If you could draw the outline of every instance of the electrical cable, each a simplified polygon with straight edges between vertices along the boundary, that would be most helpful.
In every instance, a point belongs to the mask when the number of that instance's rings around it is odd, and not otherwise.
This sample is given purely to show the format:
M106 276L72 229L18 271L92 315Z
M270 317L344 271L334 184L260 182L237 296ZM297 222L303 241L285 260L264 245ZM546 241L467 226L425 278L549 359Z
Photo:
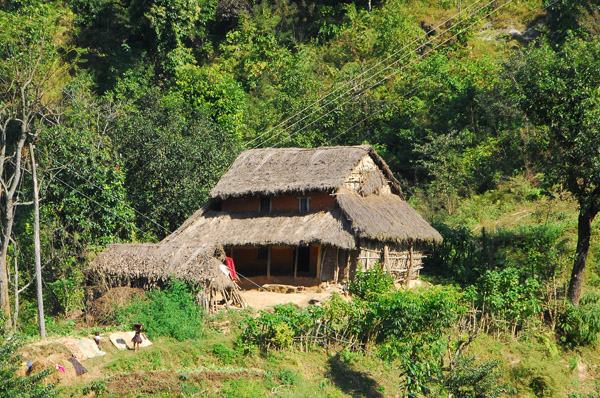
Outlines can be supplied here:
M54 158L50 156L47 152L41 150L34 146L34 149L47 157L47 158L56 163L60 166L70 171L94 187L100 190L104 190L105 189L100 187L93 182L83 176L68 166L58 161ZM136 209L132 206L123 201L123 205L128 208L135 212L135 213L149 221L162 229L166 232L170 234L173 232L167 228L150 218Z
M372 117L382 112L384 108L380 108L376 111L371 113L361 120L337 135L330 139L326 141L324 142L330 145L333 140L334 140L345 133L349 131L358 125L362 123ZM555 4L561 0L554 0L553 2L549 4L542 8L542 12L543 11ZM400 97L403 98L407 98L408 95L416 90L416 88L415 88L408 93Z
M338 91L352 83L369 72L373 69L386 62L390 59L419 41L424 38L427 38L430 34L450 21L460 16L464 12L465 12L475 5L484 0L478 0L473 3L450 18L439 24L424 34L415 39L411 42L379 62L369 68L318 100L307 106L268 130L244 145L246 147L287 122L324 100ZM262 144L257 145L262 147ZM477 12L482 9L480 8Z
M398 63L413 53L415 53L442 36L446 33L462 23L462 21L458 22L436 36L430 39L413 50L407 52L404 56L388 65L376 73L365 79L363 83L372 79ZM293 123L273 136L268 138L261 143L250 149L255 149L263 145L270 140L280 135L319 111L354 90L353 87L328 102L320 106L314 111ZM496 0L492 0L467 16L469 18L485 8L496 2ZM424 58L421 56L412 61L396 72L397 73L418 60ZM361 96L366 91L367 90L363 90L354 96ZM381 81L366 89L368 90L381 82ZM442 43L445 44L449 39ZM434 48L437 49L440 45ZM472 24L467 27L473 26ZM430 50L427 54L431 52ZM274 145L276 146L280 143Z
M469 25L457 33L437 45L425 53L424 53L399 69L388 75L374 84L364 89L356 95L357 97L363 94L367 91L379 85L415 62L423 58L443 45L452 39L463 33L468 29L477 23L495 13L513 1L514 0L507 0L505 3ZM290 134L290 135L284 138L273 146L276 147L312 125L326 116L337 110L339 108L352 100L354 98L350 98L330 110L308 124ZM489 4L494 2L497 0L492 0Z

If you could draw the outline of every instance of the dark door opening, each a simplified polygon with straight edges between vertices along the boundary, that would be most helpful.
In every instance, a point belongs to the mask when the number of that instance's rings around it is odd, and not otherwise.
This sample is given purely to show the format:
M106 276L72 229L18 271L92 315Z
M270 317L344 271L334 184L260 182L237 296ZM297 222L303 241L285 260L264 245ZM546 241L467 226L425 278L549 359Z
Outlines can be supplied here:
M297 271L300 273L309 273L310 271L310 246L301 246L297 248L298 252L298 260Z

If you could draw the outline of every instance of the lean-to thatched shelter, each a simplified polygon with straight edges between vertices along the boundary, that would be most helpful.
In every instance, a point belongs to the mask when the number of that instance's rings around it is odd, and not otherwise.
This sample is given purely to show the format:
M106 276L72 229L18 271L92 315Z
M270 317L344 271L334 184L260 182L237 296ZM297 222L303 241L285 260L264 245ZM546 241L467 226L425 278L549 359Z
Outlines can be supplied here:
M378 263L399 280L407 282L418 277L424 250L430 245L440 241L442 236L404 201L401 188L383 159L368 145L348 147L328 147L312 149L286 148L249 150L240 154L229 170L212 190L208 202L170 235L157 245L110 245L92 264L90 270L99 283L151 285L173 276L190 280L212 289L235 293L222 293L228 298L237 297L231 282L218 272L223 256L214 250L222 246L227 256L232 257L239 272L247 276L264 276L275 281L278 276L304 284L351 279L358 266L369 269Z
M165 285L169 280L175 278L201 288L197 298L199 302L207 308L212 309L216 308L216 298L223 299L225 304L244 306L244 299L240 296L238 286L234 283L222 272L221 267L225 259L225 254L222 246L209 244L178 245L158 244L111 244L94 259L86 271L89 283L96 288L98 293L102 293L113 287L124 286L140 287L147 290Z

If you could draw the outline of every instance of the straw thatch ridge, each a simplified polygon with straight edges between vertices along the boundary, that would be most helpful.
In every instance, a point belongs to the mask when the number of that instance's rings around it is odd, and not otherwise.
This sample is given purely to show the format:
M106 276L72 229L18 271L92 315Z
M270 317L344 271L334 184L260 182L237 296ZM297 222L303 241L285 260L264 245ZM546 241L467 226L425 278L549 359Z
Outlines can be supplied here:
M310 213L304 215L283 213L273 214L257 217L257 213L237 213L233 214L209 210L198 212L185 223L185 228L181 228L163 240L162 244L176 244L180 242L192 243L213 242L226 246L299 245L308 245L314 243L332 245L347 249L356 249L356 240L348 223L339 209L332 209L331 211Z
M398 196L393 194L370 195L363 197L356 193L348 190L342 190L336 195L336 200L345 215L352 225L352 229L359 238L392 242L401 244L408 242L436 243L442 241L441 235L432 227L405 201Z
M365 145L358 146L343 146L323 147L310 149L300 148L269 148L248 150L241 153L234 162L229 170L219 181L210 194L211 198L225 199L235 197L253 196L257 195L268 196L287 194L299 194L318 191L325 192L335 192L342 187L346 179L366 155L370 156L383 173L395 194L402 195L400 184L395 178L386 163L371 146Z
M232 299L235 304L244 306L244 302L240 295L238 286L225 275L220 269L220 265L224 263L225 255L223 248L217 245L193 245L185 244L175 245L153 244L111 244L94 259L86 270L87 279L101 291L106 291L113 287L122 286L132 286L141 287L147 290L165 285L168 281L174 278L202 288L198 299L207 308L214 309L215 305L214 300L219 292L227 301Z

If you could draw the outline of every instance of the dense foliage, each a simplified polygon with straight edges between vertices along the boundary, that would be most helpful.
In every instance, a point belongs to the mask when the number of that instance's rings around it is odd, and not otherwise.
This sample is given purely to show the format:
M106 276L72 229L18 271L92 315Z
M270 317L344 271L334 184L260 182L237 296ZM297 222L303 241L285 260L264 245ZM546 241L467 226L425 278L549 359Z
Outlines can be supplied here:
M597 290L600 286L595 216L599 209L600 44L597 0L554 1L520 0L476 6L448 0L393 1L199 0L150 1L68 0L55 2L6 0L0 3L0 215L2 219L0 277L4 313L13 312L16 330L33 332L36 318L33 284L32 180L28 143L35 144L40 181L44 296L48 316L60 316L84 306L84 270L92 254L112 242L156 241L167 235L204 203L210 191L241 149L264 147L373 144L402 182L407 199L445 236L426 261L423 278L451 286L414 291L397 290L384 274L372 270L359 275L351 287L352 301L336 297L322 306L304 310L287 305L248 320L238 343L243 351L301 348L347 344L401 364L406 395L424 394L432 390L457 396L496 396L502 388L492 389L497 363L477 361L462 348L476 334L544 339L551 346L556 337L566 348L596 344L599 328ZM121 314L121 322L144 322L149 335L188 339L198 336L202 321L185 286L176 283L164 290L153 292ZM542 380L530 375L532 385L543 386Z

